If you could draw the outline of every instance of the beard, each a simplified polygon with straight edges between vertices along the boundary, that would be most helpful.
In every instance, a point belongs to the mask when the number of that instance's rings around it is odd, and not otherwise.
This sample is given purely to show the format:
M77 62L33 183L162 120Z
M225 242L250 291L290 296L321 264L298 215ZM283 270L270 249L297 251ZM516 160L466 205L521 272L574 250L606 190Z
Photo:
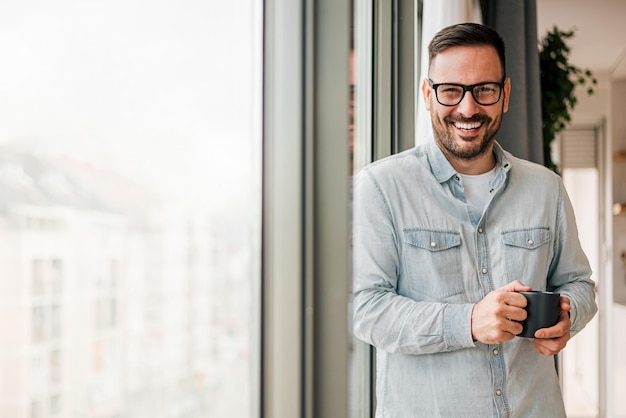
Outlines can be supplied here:
M432 123L434 137L439 146L450 155L463 160L472 160L481 156L490 150L492 145L495 140L495 136L501 125L501 113L495 120L485 115L476 115L471 118L466 118L452 114L445 117L442 124L440 119L433 120ZM480 122L486 128L482 137L467 137L467 139L461 138L462 144L457 143L459 138L453 126L453 122L466 123Z

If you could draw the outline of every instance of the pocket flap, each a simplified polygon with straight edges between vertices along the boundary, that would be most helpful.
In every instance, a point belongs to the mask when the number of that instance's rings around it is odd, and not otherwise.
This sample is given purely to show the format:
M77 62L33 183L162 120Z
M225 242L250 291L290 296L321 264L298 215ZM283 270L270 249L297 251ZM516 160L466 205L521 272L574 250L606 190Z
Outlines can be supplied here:
M405 229L404 231L405 241L410 245L431 251L440 251L460 246L461 242L461 238L459 233L455 231L436 230L414 229Z
M529 249L534 249L550 241L551 239L551 231L547 228L532 228L534 229L529 229L506 231L502 233L504 244L517 247Z

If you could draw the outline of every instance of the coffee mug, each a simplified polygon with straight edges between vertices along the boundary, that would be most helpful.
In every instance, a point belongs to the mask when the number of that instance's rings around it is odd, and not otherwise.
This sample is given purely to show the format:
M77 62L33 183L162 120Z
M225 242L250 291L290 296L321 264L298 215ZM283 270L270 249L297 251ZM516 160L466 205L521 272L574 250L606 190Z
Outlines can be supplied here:
M523 330L518 337L535 338L535 332L539 329L554 326L558 322L560 311L560 294L551 292L541 291L531 291L527 292L517 292L526 297L527 301L526 312L527 310L527 318L522 322Z

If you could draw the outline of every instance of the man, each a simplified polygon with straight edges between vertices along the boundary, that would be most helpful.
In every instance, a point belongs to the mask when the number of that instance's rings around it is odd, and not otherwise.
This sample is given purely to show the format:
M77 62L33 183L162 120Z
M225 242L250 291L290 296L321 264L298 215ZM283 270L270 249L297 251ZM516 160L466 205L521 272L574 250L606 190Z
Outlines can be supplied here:
M514 157L502 149L495 138L510 99L511 81L506 76L503 40L496 32L482 25L467 23L443 28L429 44L429 73L421 88L432 122L434 137L432 142L370 164L354 180L354 330L357 337L377 347L377 417L397 418L414 417L566 417L552 355L562 351L569 339L589 322L597 310L590 267L579 242L573 211L560 178L544 167ZM520 322L526 318L526 298L517 291L550 290L561 294L561 313L557 325L539 330L533 338L515 337L523 330Z

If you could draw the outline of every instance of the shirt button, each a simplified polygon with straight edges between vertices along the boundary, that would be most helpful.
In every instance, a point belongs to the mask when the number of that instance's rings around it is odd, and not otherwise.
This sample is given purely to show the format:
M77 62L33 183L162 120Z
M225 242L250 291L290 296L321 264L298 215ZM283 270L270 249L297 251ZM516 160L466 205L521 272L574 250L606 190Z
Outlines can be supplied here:
M487 274L488 272L489 271L485 268L483 268L482 271L483 274Z
M495 392L495 393L497 396L501 396L502 395L502 391L499 389L498 388Z
M430 246L433 248L437 247L437 243L433 241L433 242L430 243Z
M527 241L529 245L533 245L534 243L535 242L531 239L530 239Z
M499 350L496 348L494 349L493 350L493 354L497 356L499 354Z
M481 234L483 233L483 229L482 228L478 228L478 233Z

